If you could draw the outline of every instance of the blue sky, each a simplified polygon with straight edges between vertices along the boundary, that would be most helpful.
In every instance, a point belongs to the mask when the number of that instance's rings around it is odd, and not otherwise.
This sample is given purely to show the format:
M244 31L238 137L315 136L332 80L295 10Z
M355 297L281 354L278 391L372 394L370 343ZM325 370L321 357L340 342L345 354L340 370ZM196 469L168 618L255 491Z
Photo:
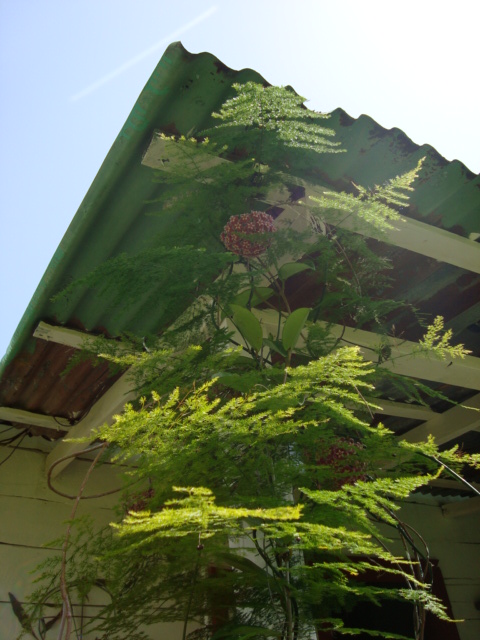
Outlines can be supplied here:
M273 84L290 85L309 99L309 107L326 112L340 106L355 118L365 112L385 128L399 127L417 144L429 143L449 160L459 159L476 173L480 172L480 92L478 88L480 3L476 0L443 1L417 0L343 0L339 2L320 0L209 0L40 0L0 0L1 173L0 196L1 241L0 260L0 358L5 350L57 246L132 107L167 45L179 39L190 52L210 51L233 69L252 67Z

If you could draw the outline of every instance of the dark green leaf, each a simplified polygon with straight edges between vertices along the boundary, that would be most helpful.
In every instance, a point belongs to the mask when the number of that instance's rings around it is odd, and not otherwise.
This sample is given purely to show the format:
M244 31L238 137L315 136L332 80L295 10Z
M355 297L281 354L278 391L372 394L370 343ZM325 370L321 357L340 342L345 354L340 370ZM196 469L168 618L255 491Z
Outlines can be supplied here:
M269 287L255 287L253 292L251 295L251 289L247 289L239 293L234 299L234 303L245 308L250 301L250 305L254 307L263 302L269 299L275 292Z
M286 263L280 267L278 271L278 275L280 279L284 281L295 274L300 273L306 270L310 270L313 268L305 263L293 262L289 262L291 263Z
M263 335L262 327L259 321L250 310L235 304L231 304L230 309L232 313L232 321L245 339L257 352L262 348Z
M287 352L280 341L276 341L269 339L264 339L263 341L264 345L268 346L271 350L276 352L285 357L287 356Z
M283 347L287 350L292 349L296 344L310 312L310 308L299 308L291 313L287 319L284 326L282 336L282 341Z

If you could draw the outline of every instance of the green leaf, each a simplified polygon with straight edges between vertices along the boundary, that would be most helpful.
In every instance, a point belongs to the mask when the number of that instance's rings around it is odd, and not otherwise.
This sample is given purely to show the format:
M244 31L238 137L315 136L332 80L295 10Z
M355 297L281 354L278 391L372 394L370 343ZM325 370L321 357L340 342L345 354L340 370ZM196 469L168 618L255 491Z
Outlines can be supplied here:
M233 322L247 342L257 351L261 350L263 339L263 332L261 324L251 311L241 306L235 304L231 304L230 309L232 313L232 320Z
M282 344L278 341L274 341L270 339L264 339L263 341L264 345L268 346L271 350L276 352L285 357L287 356L287 351L284 349Z
M283 347L287 350L292 349L296 344L310 312L310 308L299 308L291 313L287 319L284 326L282 336L282 341Z
M269 287L255 287L252 295L251 292L251 288L247 289L239 293L234 299L234 303L242 307L246 307L250 300L250 305L254 307L263 302L269 299L275 292Z
M282 265L278 271L278 275L280 279L284 281L290 277L306 270L310 270L313 268L305 263L293 262L289 262L291 263L286 263Z

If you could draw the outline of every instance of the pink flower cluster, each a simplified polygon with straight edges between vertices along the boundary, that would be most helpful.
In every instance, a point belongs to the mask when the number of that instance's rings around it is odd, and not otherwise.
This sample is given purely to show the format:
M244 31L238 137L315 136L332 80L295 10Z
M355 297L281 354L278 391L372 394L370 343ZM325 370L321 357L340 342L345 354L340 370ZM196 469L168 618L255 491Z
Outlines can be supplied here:
M130 496L129 502L124 505L126 513L131 512L137 512L146 510L148 507L149 500L154 497L155 493L153 488L151 488L139 493Z
M249 213L233 216L231 216L220 237L226 248L233 253L245 257L255 257L264 253L270 244L270 239L265 235L275 232L274 220L271 215L264 212L256 211L252 211Z
M350 438L339 437L336 444L330 445L327 450L322 453L317 452L315 455L315 464L324 465L330 467L335 474L330 488L338 489L347 484L353 484L359 480L365 480L365 464L359 459L358 455L363 448L361 444ZM312 456L307 455L307 459Z

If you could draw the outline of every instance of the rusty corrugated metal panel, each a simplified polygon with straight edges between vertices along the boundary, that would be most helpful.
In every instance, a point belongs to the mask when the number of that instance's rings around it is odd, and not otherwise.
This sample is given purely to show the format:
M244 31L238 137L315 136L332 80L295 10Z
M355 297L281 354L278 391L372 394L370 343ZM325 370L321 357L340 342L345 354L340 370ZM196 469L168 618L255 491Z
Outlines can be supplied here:
M264 80L253 70L232 71L207 52L193 56L177 42L168 48L140 96L58 248L17 330L1 369L0 404L72 419L76 415L83 415L95 400L114 381L107 369L76 368L65 376L61 377L72 350L60 345L49 345L32 337L36 324L41 320L114 336L126 330L141 334L158 331L173 319L163 304L146 314L143 299L121 313L111 314L108 300L92 297L91 292L76 293L65 303L52 303L51 297L69 283L121 252L135 254L177 221L145 215L149 210L146 201L154 199L161 187L151 180L151 170L140 163L155 130L184 134L207 127L211 122L211 113L233 94L232 83ZM339 108L332 113L329 124L348 153L315 157L302 178L348 192L353 189L352 182L371 187L412 168L421 157L426 157L423 170L406 215L465 237L480 232L480 179L458 161L448 162L429 145L417 146L399 129L385 130L366 115L355 120ZM465 343L475 356L480 356L480 331L478 326L480 290L480 276L401 249L372 241L376 249L392 259L394 280L390 296L407 301L431 317L441 314L454 329L456 339ZM396 331L412 341L418 338L418 325L406 309L391 316ZM185 228L184 243L190 244L189 230ZM454 397L458 389L443 389ZM157 284L158 296L161 301L161 285Z

